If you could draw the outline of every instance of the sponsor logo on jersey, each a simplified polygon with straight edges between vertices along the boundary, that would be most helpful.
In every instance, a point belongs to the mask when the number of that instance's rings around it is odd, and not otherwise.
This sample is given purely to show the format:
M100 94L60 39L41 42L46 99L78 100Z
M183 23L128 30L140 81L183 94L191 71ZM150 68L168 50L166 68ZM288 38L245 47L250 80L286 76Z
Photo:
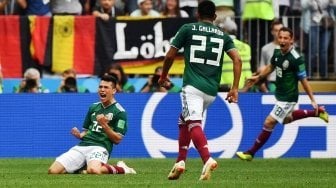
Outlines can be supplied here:
M113 113L109 113L104 116L110 121L113 119Z
M283 69L286 70L289 66L289 61L287 60L285 60L282 65Z

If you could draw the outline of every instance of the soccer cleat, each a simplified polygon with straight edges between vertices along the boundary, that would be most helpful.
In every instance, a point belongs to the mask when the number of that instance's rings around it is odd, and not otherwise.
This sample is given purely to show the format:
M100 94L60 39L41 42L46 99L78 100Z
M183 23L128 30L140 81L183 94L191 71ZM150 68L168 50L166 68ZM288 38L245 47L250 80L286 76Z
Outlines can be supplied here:
M247 161L252 161L253 157L254 156L248 153L240 152L236 152L236 156L242 160Z
M325 106L320 106L318 109L318 117L327 123L329 122L329 116L324 107Z
M185 170L185 162L182 160L180 161L176 163L175 163L168 176L168 179L171 180L177 180L180 176Z
M126 162L120 161L118 161L117 164L117 166L123 168L125 172L125 174L136 174L136 171L132 168L128 167L125 163Z
M211 172L216 169L218 165L216 161L212 158L210 157L204 165L202 171L202 173L199 180L209 180L211 175Z

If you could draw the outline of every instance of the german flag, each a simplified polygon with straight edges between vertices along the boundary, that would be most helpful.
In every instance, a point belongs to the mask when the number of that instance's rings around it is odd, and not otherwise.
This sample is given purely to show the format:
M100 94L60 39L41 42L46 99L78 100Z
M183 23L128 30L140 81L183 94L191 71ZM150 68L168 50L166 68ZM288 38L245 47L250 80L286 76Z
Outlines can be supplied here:
M26 48L28 43L29 43L30 39L29 33L25 32L29 27L29 23L27 17L11 16L0 16L0 48L0 55L2 70L2 72L5 78L13 78L22 77L23 71L28 67L32 65L30 53L28 48Z
M101 19L97 19L96 22L96 34L95 55L95 61L94 74L97 75L102 75L106 70L110 64L114 62L113 57L116 50L116 22L113 18L107 21Z
M50 23L51 17L47 16L29 16L31 39L30 46L30 50L32 58L40 65L50 66L51 63L49 59L50 59L50 40L51 40L50 36L51 34L50 29L51 25Z
M72 68L76 70L80 74L94 74L95 33L95 24L96 20L94 16L54 16L53 19L52 56L52 71L58 73L62 72L67 69Z

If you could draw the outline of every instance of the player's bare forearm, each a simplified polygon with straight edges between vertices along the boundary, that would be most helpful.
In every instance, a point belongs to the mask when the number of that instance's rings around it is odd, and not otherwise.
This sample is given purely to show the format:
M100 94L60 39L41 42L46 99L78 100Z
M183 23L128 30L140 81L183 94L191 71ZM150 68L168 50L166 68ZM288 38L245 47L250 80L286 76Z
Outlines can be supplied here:
M239 52L235 49L228 51L228 54L231 59L233 63L233 67L234 79L232 85L232 89L237 89L238 91L240 76L241 78L242 61L240 57Z
M106 134L112 143L113 142L115 144L119 144L121 141L123 137L118 133L114 131L109 127L105 127L105 128L103 127L104 130Z
M247 83L246 83L248 87L252 87L255 84L261 80L265 79L270 73L274 71L274 66L272 64L268 64L259 74L256 74L251 77L247 79Z
M158 81L158 84L162 87L167 87L169 84L168 74L171 67L173 63L175 57L177 53L178 49L174 48L175 47L170 47L170 48L167 53L164 59L162 71L161 75Z
M116 144L120 143L120 142L122 138L122 136L114 131L112 129L109 125L108 122L109 121L107 117L103 114L100 114L96 116L97 121L102 127L102 128L108 137L111 141L112 142Z
M274 68L272 64L268 64L261 72L258 76L259 78L259 80L258 81L263 79L267 77L269 74L273 72Z
M169 58L165 58L162 71L162 75L160 76L165 77L167 76L170 69L173 63L174 59Z
M301 80L300 81L302 86L306 93L309 97L311 101L314 108L317 108L317 106L313 93L312 89L306 78L305 78Z
M80 139L81 139L87 134L87 130L83 131L80 133Z
M175 47L170 47L170 48L165 57L164 60L163 66L162 73L161 77L163 78L167 76L170 69L173 63L175 57L177 53L178 49L174 48Z
M230 90L227 95L226 100L230 103L237 103L238 101L238 91L240 76L241 78L242 61L239 54L237 50L230 50L228 53L228 54L231 59L233 63L233 70L234 78L232 86Z
M238 59L234 62L233 72L234 70L234 74L233 87L232 85L233 89L238 89L239 85L239 83L241 75L242 66L242 62L240 58L236 58Z
M173 47L170 47L166 55L164 60L162 69L162 73L161 77L169 75L168 74L169 70L173 63L176 55L178 51L178 49Z

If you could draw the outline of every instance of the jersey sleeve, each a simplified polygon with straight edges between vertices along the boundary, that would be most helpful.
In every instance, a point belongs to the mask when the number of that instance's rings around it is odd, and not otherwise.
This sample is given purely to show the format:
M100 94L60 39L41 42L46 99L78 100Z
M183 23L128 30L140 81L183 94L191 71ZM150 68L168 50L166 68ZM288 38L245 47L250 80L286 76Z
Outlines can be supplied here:
M301 80L307 77L305 63L303 57L301 57L297 59L297 64L296 62L297 68L296 66L297 72L296 70L297 74L296 72L298 78L300 79L298 80Z
M116 105L116 110L117 108L118 112L115 116L113 122L112 120L112 125L110 125L113 129L116 132L124 136L126 134L127 130L127 114L124 108L118 103Z
M184 45L188 36L188 25L184 24L186 25L184 25L178 30L173 39L171 43L171 47L172 46L178 49L181 49Z
M224 48L223 48L225 52L227 52L231 50L236 48L232 39L229 35L225 35L224 38L225 43L224 44Z
M114 131L119 133L124 136L126 133L128 128L127 121L127 113L124 111L122 111L118 113L116 117L115 126L113 126L113 129Z

